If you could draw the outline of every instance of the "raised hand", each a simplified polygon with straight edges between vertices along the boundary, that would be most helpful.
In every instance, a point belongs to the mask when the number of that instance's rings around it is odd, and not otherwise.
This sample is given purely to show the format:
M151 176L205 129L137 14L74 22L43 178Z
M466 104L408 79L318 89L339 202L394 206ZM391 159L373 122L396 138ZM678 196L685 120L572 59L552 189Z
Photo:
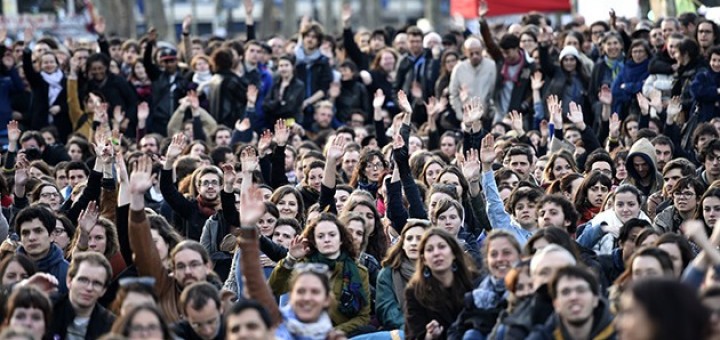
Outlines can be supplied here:
M223 171L223 176L224 190L229 193L233 191L233 186L235 182L236 178L236 173L234 169L234 165L231 161L227 163L223 163L221 167Z
M377 89L374 94L374 96L372 104L374 109L379 111L382 107L385 101L385 97L384 93L381 89Z
M241 163L242 173L249 174L258 169L259 160L256 152L254 148L250 147L245 147L241 152L240 159Z
M254 84L250 84L247 89L247 105L250 106L255 106L256 100L257 102L258 92L258 88Z
M538 71L535 71L531 78L531 86L532 90L536 91L540 91L544 85L544 82L542 72Z
M32 26L33 25L29 25L27 26L26 26L23 32L23 40L25 44L25 46L29 46L30 42L32 42L34 35L34 30Z
M413 81L411 87L411 94L413 98L417 98L420 99L424 97L422 87L419 82L415 81Z
M104 35L106 30L106 23L104 17L100 16L97 16L95 20L94 25L95 32L99 35Z
M246 15L246 16L251 17L254 9L254 1L252 0L244 0L244 7Z
M243 118L245 119L241 120L238 119L235 124L235 129L242 132L242 131L246 131L251 128L251 123L249 119L250 118Z
M608 106L612 104L612 94L611 90L607 85L603 85L601 88L600 92L598 94L598 98L602 105L608 105Z
M182 23L182 32L185 33L189 33L192 24L192 20L193 18L191 14L189 14L185 16Z
M300 235L297 235L291 242L290 246L288 249L289 254L294 258L298 260L302 259L309 253L310 249L308 240Z
M662 103L662 93L658 90L654 88L648 92L649 105L654 108L658 112L662 111L663 104Z
M441 337L443 330L444 332L444 327L440 325L439 321L433 320L427 324L426 327L426 334L425 339L438 339Z
M17 154L16 162L15 166L14 183L16 187L24 187L27 182L29 178L29 163L26 158L25 152L21 152Z
M326 157L328 163L333 163L342 157L344 153L345 141L341 138L335 138L327 149L327 153Z
M548 110L550 115L550 119L553 124L557 127L562 127L562 103L556 95L550 95L547 99Z
M275 131L274 136L274 140L278 146L284 146L286 145L290 135L290 131L286 124L286 122L283 118L276 121L274 131Z
M143 196L153 185L152 180L152 161L149 156L144 155L139 157L132 173L130 177L130 190L131 194L139 196ZM173 144L175 141L173 139Z
M127 183L129 179L129 177L125 160L122 151L118 151L115 156L115 166L118 178L119 183Z
M689 238L696 241L703 239L707 239L707 235L705 229L704 223L700 221L696 220L689 220L682 223L681 229L684 235Z
M469 127L472 123L480 121L485 111L482 101L479 97L472 97L469 103L468 103L463 106L463 123Z
M637 92L636 97L640 111L642 115L648 115L649 113L650 103L647 97L646 97L641 93L643 92Z
M93 145L96 157L101 160L103 164L109 164L112 162L113 154L114 150L111 141L111 132L105 128L99 128L95 134L95 142Z
M462 171L465 178L469 181L474 181L480 178L479 177L481 168L481 164L479 156L479 153L477 149L471 149L466 152L464 159L464 162L462 162Z
M168 147L166 154L166 159L171 164L182 152L186 146L186 138L184 134L178 132L173 138L171 143Z
M520 135L524 134L523 121L523 114L518 112L515 109L508 114L511 121L511 125L513 130L514 130L520 134Z
M346 29L350 27L353 11L352 13L352 7L350 3L346 3L342 6L341 17L343 25Z
M114 107L113 112L113 120L116 125L119 125L125 118L125 113L120 105L118 105Z
M258 151L260 155L264 155L267 151L269 151L273 136L271 132L269 130L265 130L262 134L258 142Z
M57 292L57 288L59 284L58 279L54 275L42 272L38 272L31 276L27 279L20 282L19 285L28 285L32 286L49 295Z
M569 104L569 112L567 116L570 121L574 124L581 130L584 130L586 126L584 122L584 118L581 106L576 104L574 101Z
M21 135L21 131L18 126L18 122L14 120L13 120L8 123L7 127L8 135L8 139L10 143L16 143L19 139Z
M104 125L108 123L108 115L107 113L108 103L96 103L96 104L94 108L94 115L93 119L98 122L102 125Z
M246 190L241 191L240 207L239 211L241 226L255 226L257 222L265 213L265 206L262 192L256 185L252 185Z
M84 232L89 234L91 230L96 226L99 215L99 210L97 205L95 201L92 201L87 205L86 209L82 210L79 216L77 224Z
M412 107L405 92L403 90L399 90L397 95L398 97L398 104L404 113L412 113Z
M487 2L485 0L481 0L478 5L478 16L481 18L485 17L489 10Z
M153 27L152 27L148 30L147 39L148 43L154 44L157 40L158 36L157 30Z
M666 110L667 116L666 120L669 122L674 122L676 118L681 111L682 108L680 98L679 96L673 96L670 101Z
M393 136L393 149L396 150L402 149L405 145L405 142L402 136L399 132L395 132Z
M541 136L546 141L549 136L549 126L548 121L543 119L540 123L540 127L539 128Z
M479 155L479 159L482 164L484 171L490 170L494 161L495 161L496 155L494 148L495 141L492 134L488 134L481 140L481 146Z
M609 136L614 138L618 138L620 133L620 130L621 122L617 113L613 113L609 121Z
M150 110L147 102L142 102L138 105L137 112L137 117L139 121L143 121L144 122L148 119Z

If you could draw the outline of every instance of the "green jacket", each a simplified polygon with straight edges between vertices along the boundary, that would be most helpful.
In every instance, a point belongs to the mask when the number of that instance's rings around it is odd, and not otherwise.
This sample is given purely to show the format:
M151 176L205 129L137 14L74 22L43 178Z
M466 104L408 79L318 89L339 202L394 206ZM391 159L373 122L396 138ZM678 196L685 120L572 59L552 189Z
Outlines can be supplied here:
M377 281L376 294L376 303L375 308L377 318L385 329L404 329L405 319L403 312L403 306L400 305L394 287L393 274L393 269L387 266L380 270ZM404 291L398 293L404 295Z
M337 307L337 301L340 301L340 297L342 288L342 277L343 267L342 263L337 263L330 277L330 285L334 298L328 311L336 330L342 331L347 334L355 330L359 327L370 324L370 317L371 307L369 301L364 305L358 314L351 318L340 313ZM289 281L293 271L284 267L285 259L280 260L270 276L268 282L274 294L279 296L290 291ZM360 272L363 288L367 297L370 297L369 278L368 271L364 266L357 264Z

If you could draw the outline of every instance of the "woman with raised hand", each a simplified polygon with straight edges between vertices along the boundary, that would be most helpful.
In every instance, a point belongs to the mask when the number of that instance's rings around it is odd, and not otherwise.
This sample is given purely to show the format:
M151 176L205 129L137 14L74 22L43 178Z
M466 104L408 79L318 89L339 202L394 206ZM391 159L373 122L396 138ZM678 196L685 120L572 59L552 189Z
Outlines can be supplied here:
M472 290L475 277L475 268L471 260L466 258L462 249L453 235L441 228L431 228L425 232L420 242L418 258L415 271L405 291L406 339L412 340L417 339L443 339L447 337L446 331L451 325L464 306L464 294Z
M368 274L366 268L357 264L357 250L353 247L351 238L346 228L333 214L321 213L318 218L311 221L306 228L302 236L297 237L293 241L286 257L280 261L271 275L268 282L276 296L291 291L291 300L293 295L289 281L295 264L302 264L311 268L323 265L329 267L330 277L330 290L334 296L334 300L329 309L329 314L335 329L351 334L360 334L369 331L368 326L370 319L370 294Z

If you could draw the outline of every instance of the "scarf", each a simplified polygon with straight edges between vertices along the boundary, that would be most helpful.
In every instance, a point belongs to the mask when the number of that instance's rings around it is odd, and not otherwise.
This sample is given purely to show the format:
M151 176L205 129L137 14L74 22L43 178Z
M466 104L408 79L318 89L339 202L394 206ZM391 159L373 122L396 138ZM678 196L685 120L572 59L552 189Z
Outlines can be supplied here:
M198 90L199 92L203 92L207 95L209 91L209 89L208 85L213 76L211 72L209 71L199 72L199 71L194 73L192 78L192 82L198 85Z
M580 220L578 221L578 225L580 225L585 223L591 220L596 215L600 212L600 207L593 207L595 206L588 208L583 211Z
M378 190L378 183L374 182L372 182L358 181L358 188L369 192L375 197Z
M611 81L613 81L622 69L623 64L621 63L619 59L614 59L616 60L609 59L606 55L602 58L606 65L610 70L612 75L611 77Z
M333 328L332 322L327 312L324 310L317 321L310 323L303 322L298 320L290 304L282 306L280 310L284 318L284 323L280 327L276 333L276 336L281 339L306 340L325 340L328 334Z
M394 292L400 306L404 306L405 300L405 294L404 294L406 286L415 271L415 261L406 258L401 262L401 268L392 270L392 275Z
M50 74L45 72L40 73L45 82L48 84L48 105L52 106L62 90L62 80L64 76L62 72L59 69L54 72Z
M506 60L504 62L501 70L501 74L505 82L512 81L510 82L517 83L518 79L521 72L519 71L525 66L525 56L522 51L518 51L519 57L517 61L513 63L511 63ZM510 75L510 66L520 65L514 75Z
M337 299L337 306L339 312L348 317L355 317L360 311L369 301L363 288L359 269L357 263L346 252L342 251L340 255L335 261L318 252L308 257L308 262L313 263L319 263L327 265L333 273L336 264L341 263L342 267L342 286L340 295Z
M204 198L200 195L199 196L198 194L197 199L198 206L202 215L206 217L209 217L216 213L215 209L217 201L210 202L206 202Z
M298 44L295 50L296 65L302 62L304 62L310 65L321 58L322 56L319 48L313 51L309 54L307 54L301 44Z

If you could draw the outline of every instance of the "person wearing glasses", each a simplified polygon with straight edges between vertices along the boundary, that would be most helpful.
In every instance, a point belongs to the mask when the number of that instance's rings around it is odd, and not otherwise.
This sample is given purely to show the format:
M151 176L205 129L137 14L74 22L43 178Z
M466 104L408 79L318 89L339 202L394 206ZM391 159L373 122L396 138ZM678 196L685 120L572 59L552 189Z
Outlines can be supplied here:
M166 154L166 161L160 176L160 190L165 201L172 209L175 216L175 226L185 238L193 240L200 240L203 225L208 218L212 216L221 205L220 194L223 184L223 172L215 166L206 166L198 168L193 173L192 192L194 197L187 198L179 192L173 178L173 164L185 147L186 139L183 134L174 136Z
M82 252L75 255L68 270L66 282L70 293L56 302L53 307L53 317L49 329L49 334L54 337L58 337L62 339L96 339L109 332L115 320L115 316L109 311L96 302L104 295L112 277L112 270L109 262L103 255L95 252Z
M672 199L672 205L666 208L657 215L654 220L654 225L657 230L662 233L672 232L679 233L681 222L692 219L695 215L696 209L699 204L700 198L705 191L705 187L699 179L692 177L684 177L679 179L670 191L670 195Z
M196 282L186 287L183 291L180 297L180 303L185 315L184 320L179 321L172 325L173 332L180 338L188 340L220 340L225 338L225 324L223 316L223 310L218 289L211 284L206 282Z
M361 153L358 165L353 173L349 184L354 188L369 191L375 198L379 187L379 182L382 177L382 175L388 167L388 165L380 151L370 149L366 149Z
M127 314L122 317L117 319L112 328L112 333L120 335L132 340L149 340L174 339L175 336L170 329L161 312L157 307L151 304L142 304L131 309Z

